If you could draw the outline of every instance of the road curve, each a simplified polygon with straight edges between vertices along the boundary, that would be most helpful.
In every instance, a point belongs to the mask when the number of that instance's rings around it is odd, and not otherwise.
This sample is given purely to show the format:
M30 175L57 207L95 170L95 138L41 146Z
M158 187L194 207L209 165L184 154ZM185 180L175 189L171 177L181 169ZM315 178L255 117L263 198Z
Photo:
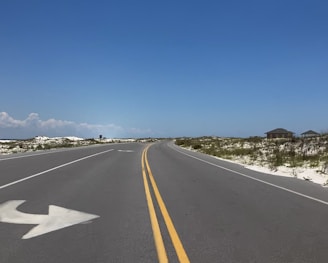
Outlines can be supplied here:
M222 161L212 157L180 148L169 141L162 141L151 145L139 143L117 144L12 156L0 156L0 262L37 262L203 262L327 262L328 250L328 231L326 225L328 214L328 194L326 189L311 183L294 179L271 176L246 169L242 166ZM55 212L62 211L73 216L89 214L91 219L78 219L77 223L67 224L68 216L54 215L56 224L48 216L49 206L56 207ZM51 222L31 238L23 239L29 231L44 221ZM11 203L19 205L13 215L22 217L14 220L7 213ZM49 224L54 228L46 233ZM56 229L59 224L62 228Z

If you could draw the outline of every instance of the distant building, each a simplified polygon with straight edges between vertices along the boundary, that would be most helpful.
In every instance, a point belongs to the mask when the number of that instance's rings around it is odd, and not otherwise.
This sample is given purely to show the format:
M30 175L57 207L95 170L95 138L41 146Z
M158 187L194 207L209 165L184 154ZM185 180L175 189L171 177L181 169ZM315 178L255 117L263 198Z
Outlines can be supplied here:
M266 132L267 136L268 139L281 138L292 138L294 134L294 133L285 129L281 128L279 128Z
M312 130L308 130L308 131L302 133L301 136L304 137L315 137L320 135L320 134Z

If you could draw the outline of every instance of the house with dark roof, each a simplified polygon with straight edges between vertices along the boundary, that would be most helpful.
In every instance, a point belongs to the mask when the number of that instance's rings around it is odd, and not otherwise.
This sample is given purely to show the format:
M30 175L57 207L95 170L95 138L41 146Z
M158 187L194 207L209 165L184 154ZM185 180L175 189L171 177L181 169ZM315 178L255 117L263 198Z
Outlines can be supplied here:
M279 128L266 132L267 136L267 139L282 138L292 138L294 134L294 133L285 129L281 128Z
M320 134L312 130L308 130L308 131L302 133L301 136L304 137L315 137L320 135Z

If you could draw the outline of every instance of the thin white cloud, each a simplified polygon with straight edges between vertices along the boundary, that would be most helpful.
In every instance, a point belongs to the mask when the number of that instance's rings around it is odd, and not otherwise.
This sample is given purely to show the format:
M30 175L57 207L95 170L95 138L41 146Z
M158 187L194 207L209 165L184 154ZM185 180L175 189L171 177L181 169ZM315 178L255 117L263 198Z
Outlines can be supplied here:
M38 113L30 113L27 118L23 120L19 120L12 117L6 112L0 112L0 137L4 138L15 137L23 138L26 137L32 137L37 135L56 136L64 136L73 135L85 137L96 137L101 134L107 137L118 137L123 136L127 137L131 136L149 136L152 132L148 129L139 129L135 128L127 129L115 124L99 124L79 123L72 121L52 119L42 120Z
M0 112L0 127L3 128L20 127L24 125L24 121L16 120L11 117L8 113L4 112Z

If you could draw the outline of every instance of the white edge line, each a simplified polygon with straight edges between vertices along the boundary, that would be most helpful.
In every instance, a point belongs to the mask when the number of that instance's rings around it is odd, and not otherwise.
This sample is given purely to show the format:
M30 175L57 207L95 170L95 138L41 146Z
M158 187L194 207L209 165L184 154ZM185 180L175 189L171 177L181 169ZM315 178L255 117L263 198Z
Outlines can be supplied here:
M283 190L294 194L323 204L328 205L328 202L309 196L293 190L291 190L287 188L273 184L263 180L255 178L251 176L235 171L216 164L209 162L199 158L186 153L175 148L171 146L172 149L182 154L190 157L200 161L208 164L222 169L228 171L242 176L252 180L257 181L264 184Z
M33 178L44 174L55 170L72 164L89 158L102 154L109 152L114 150L115 149L112 149L90 155L76 160L63 164L49 169L36 174L31 175L27 177L20 179L4 185L0 186L0 189L4 189L5 188L19 183Z
M67 150L63 150L59 151L53 151L47 152L37 153L25 155L15 156L8 157L2 158L1 157L0 162L3 161L17 159L30 157L44 155L56 153L60 152L69 151Z
M0 153L0 156L10 156L8 157L0 158L0 162L9 160L18 159L24 158L37 156L51 154L64 152L74 150L78 150L82 148L89 147L97 147L108 146L106 145L89 145L87 146L82 146L76 147L64 148L45 150L40 150L42 151L38 153L26 154L27 155L12 156L12 154L5 155L1 155ZM27 152L22 152L25 153Z

